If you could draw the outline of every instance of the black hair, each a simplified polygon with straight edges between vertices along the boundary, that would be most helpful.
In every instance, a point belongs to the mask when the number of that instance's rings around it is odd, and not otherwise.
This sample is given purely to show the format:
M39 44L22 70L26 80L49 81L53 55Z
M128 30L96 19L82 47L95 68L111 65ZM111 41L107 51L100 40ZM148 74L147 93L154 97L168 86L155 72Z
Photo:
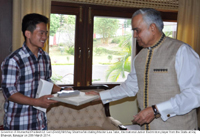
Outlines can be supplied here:
M41 23L42 22L46 24L49 22L48 18L42 15L35 13L30 13L32 14L28 14L23 17L22 24L22 32L25 39L26 41L25 32L26 30L30 31L32 34L35 29L37 24Z

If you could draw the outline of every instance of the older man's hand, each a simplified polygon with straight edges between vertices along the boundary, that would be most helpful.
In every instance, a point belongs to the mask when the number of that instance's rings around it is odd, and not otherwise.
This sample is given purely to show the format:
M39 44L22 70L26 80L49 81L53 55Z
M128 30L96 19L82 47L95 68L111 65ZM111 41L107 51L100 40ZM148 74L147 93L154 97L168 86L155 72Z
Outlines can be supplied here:
M96 91L88 91L90 92L85 92L86 95L98 95L100 94Z
M142 125L148 123L150 123L155 117L154 118L154 113L152 107L148 107L146 108L138 113L138 114L135 115L133 120L132 121L133 124L137 124Z
M85 92L86 95L99 95L99 93L95 91L88 91L90 92ZM102 100L100 98L100 97L94 100L95 101Z

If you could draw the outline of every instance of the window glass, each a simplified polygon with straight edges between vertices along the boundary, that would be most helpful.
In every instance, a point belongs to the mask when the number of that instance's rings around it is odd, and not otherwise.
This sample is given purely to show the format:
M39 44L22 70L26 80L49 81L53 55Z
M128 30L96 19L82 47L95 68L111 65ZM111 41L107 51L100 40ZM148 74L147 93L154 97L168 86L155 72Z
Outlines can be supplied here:
M131 43L132 38L131 19L113 18L107 17L95 16L94 19L93 45L93 54L92 75L92 83L122 82L126 79L131 67L131 53L132 41Z
M164 32L166 36L173 38L176 38L177 26L177 22L164 22L164 26L163 31Z
M50 28L49 47L49 53L51 58L52 70L53 71L52 76L52 81L57 84L73 84L74 80L74 54L75 34L75 25L76 17L75 15L57 14L51 14L50 17Z

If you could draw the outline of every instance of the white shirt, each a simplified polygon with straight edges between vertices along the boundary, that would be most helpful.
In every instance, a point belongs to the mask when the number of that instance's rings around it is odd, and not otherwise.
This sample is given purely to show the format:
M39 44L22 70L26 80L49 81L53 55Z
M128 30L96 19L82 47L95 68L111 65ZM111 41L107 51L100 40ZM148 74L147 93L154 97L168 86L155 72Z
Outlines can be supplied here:
M181 92L173 97L171 99L161 103L157 104L156 105L161 115L162 120L165 121L169 118L178 115L182 115L187 113L191 111L191 110L200 106L200 62L198 54L188 45L187 44L183 44L179 49L176 54L175 67L177 75L178 82L180 89ZM133 63L132 66L132 70L128 76L125 82L124 81L121 85L117 86L110 90L102 91L100 92L100 96L103 103L107 103L127 97L135 96L137 94L138 90L138 85L136 73L135 68ZM136 57L135 57L133 62L134 62Z

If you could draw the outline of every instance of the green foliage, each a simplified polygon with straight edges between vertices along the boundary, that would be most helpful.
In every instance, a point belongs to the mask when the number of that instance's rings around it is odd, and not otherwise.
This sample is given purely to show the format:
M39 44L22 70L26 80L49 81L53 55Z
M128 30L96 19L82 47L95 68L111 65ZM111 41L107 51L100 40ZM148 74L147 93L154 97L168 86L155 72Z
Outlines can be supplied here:
M94 53L97 55L101 55L103 51L103 48L99 47L95 47L94 49Z
M50 36L54 36L57 30L60 26L59 22L60 24L59 18L60 17L55 14L51 14L50 17L51 21L50 19Z
M94 53L97 55L107 54L118 55L121 53L116 51L111 50L101 47L95 47L94 49Z
M54 74L51 78L51 80L55 83L59 81L61 82L63 77L55 74L55 76Z
M119 27L119 21L118 19L110 18L103 18L97 17L99 18L95 18L94 23L94 29L95 33L100 34L103 36L103 42L105 43L109 37L113 36L113 34L114 36L116 32Z
M124 27L126 28L130 26L131 26L131 20L124 20Z
M59 46L64 46L64 43L59 43Z
M121 74L122 78L125 78L125 72L130 72L131 68L131 40L132 36L131 34L127 36L120 42L119 47L123 48L123 52L124 54L122 58L117 62L115 63L111 66L109 68L106 73L106 80L111 80L112 82L117 81L117 80Z
M65 50L65 52L71 55L74 55L74 47L66 47Z
M113 56L112 55L108 55L108 57L107 57L109 61L110 63L113 58Z
M172 37L172 31L168 31L167 33L165 30L164 34L169 37Z
M112 39L111 43L117 43L117 45L120 41L120 37L116 37Z
M66 58L69 63L70 57L67 56Z
M74 19L77 18L73 15L68 15L66 19L66 23L69 24L75 25L76 20Z
M97 81L102 81L99 79L92 79L92 82Z
M63 31L63 26L66 24L70 24L75 25L75 17L74 15L70 15L56 14L51 14L50 17L50 36L54 36L55 35L57 31L61 31L59 32Z

